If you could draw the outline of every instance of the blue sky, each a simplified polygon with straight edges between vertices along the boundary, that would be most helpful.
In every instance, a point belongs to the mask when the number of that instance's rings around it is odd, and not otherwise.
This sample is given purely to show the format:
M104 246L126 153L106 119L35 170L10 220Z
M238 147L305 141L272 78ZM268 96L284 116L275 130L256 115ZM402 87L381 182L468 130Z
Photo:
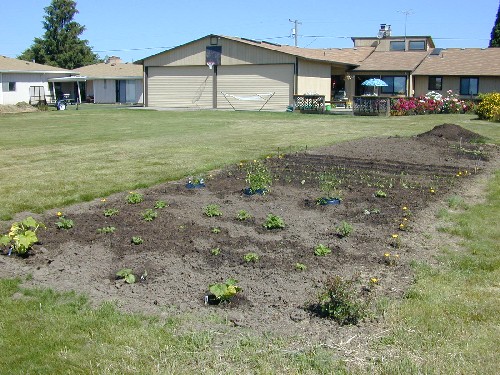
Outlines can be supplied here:
M421 1L365 0L342 1L292 0L287 1L193 0L177 1L157 0L77 0L78 12L74 20L87 28L82 36L100 57L117 55L127 62L134 61L182 44L212 33L265 40L281 44L295 44L290 32L294 24L288 20L297 20L301 22L298 29L298 43L300 47L321 48L341 48L352 47L352 36L376 36L381 23L391 24L393 35L404 35L406 18L406 35L427 35L432 36L437 47L487 48L500 0L451 1L445 0ZM16 57L33 43L33 38L43 36L42 20L45 13L43 8L50 4L50 0L0 0L0 55Z

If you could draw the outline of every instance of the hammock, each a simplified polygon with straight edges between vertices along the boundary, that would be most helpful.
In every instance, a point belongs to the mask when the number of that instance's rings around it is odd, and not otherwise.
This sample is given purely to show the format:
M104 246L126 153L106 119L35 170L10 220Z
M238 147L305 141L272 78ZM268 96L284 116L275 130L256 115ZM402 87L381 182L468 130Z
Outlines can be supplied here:
M232 108L236 111L236 109L232 104L228 98L233 98L237 100L244 101L260 101L260 102L264 101L264 103L260 108L259 110L260 112L273 96L274 96L275 92L270 93L256 94L252 96L239 96L226 93L221 91L221 93L225 98Z

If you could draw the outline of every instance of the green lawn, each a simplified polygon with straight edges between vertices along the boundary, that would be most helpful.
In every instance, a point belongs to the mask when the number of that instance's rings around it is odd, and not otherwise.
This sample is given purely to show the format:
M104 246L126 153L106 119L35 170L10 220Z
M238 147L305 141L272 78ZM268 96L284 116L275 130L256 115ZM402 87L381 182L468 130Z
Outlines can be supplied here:
M236 332L225 324L224 317L214 315L208 323L196 321L196 316L170 316L166 310L164 318L121 314L110 304L91 309L85 298L72 293L58 294L48 290L23 290L22 280L0 280L0 374L39 374L139 374L199 373L326 374L336 373L381 374L496 374L499 367L500 323L499 291L500 277L500 171L490 181L485 202L472 207L458 197L448 201L448 206L436 213L436 225L446 227L457 247L450 247L446 240L436 249L440 262L433 266L425 263L415 265L416 281L404 300L388 302L385 318L390 328L373 343L374 357L368 362L365 357L346 364L335 348L305 347L291 340L268 335L262 336L243 330ZM188 112L157 112L141 110L105 110L84 106L81 111L54 112L0 116L1 193L0 200L1 214L5 218L23 210L40 210L171 179L276 151L318 146L360 137L418 134L442 123L455 123L500 142L499 124L478 121L468 115L443 115L388 118L356 118L349 116L325 116L282 113Z
M10 220L16 212L42 212L47 209L89 200L116 192L145 187L245 160L257 158L269 153L316 147L356 138L378 136L404 136L418 134L442 123L455 123L500 142L500 131L498 125L474 119L473 115L442 115L380 118L339 115L324 116L287 113L200 111L185 112L167 111L161 112L138 109L113 109L90 105L82 105L80 110L54 111L0 116L0 187L0 220Z

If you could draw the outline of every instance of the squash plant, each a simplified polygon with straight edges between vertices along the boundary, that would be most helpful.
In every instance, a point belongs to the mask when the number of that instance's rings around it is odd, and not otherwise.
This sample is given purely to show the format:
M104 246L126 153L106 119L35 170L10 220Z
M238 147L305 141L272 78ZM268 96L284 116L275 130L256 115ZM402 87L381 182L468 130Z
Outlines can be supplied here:
M224 302L228 302L239 292L243 290L237 285L238 281L234 279L230 278L224 283L218 283L209 285L209 290L216 298L219 303Z
M0 236L0 245L9 247L10 251L14 251L20 255L24 255L38 240L36 233L39 228L45 228L44 224L35 220L33 217L28 217L21 221L13 223L8 234Z

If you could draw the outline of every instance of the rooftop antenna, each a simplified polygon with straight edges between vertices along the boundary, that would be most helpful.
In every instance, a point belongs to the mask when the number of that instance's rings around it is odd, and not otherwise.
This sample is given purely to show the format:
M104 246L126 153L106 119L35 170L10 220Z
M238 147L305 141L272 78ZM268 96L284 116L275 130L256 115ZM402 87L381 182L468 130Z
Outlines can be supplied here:
M414 11L411 9L407 10L399 11L397 12L404 14L405 16L404 36L405 46L405 51L406 49L407 31L407 19L409 15L414 14Z
M294 27L292 30L292 34L295 38L295 47L299 46L298 45L298 25L302 23L297 20L288 19L290 20L288 21L294 23Z

